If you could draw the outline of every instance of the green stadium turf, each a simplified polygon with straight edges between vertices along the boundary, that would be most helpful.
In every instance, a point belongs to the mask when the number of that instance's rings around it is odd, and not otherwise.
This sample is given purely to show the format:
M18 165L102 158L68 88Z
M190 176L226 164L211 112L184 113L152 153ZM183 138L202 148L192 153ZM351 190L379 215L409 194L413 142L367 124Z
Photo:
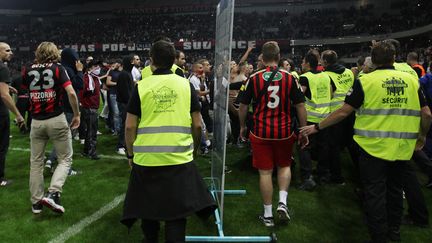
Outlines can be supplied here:
M17 150L18 148L29 149L29 137L19 133L17 128L12 124L12 136L6 164L6 177L14 181L10 186L0 189L0 242L18 243L23 242L48 242L58 237L111 202L118 196L126 192L129 174L129 168L126 159L115 159L119 157L115 152L117 137L111 135L100 121L100 130L103 134L98 137L98 154L113 156L110 158L103 158L97 161L86 159L80 155L82 148L78 141L73 141L74 151L73 167L83 173L67 179L61 199L66 211L64 215L60 216L45 208L40 215L32 215L29 188L29 152ZM298 191L295 187L299 177L298 167L295 172L292 186L289 191L289 205L293 213L292 220L288 225L277 225L272 229L267 228L260 223L257 218L262 211L262 203L258 188L258 173L252 168L247 148L239 149L227 146L227 164L232 172L226 175L226 189L246 189L248 194L241 196L231 195L225 196L224 232L226 236L269 236L273 231L277 234L278 242L363 242L369 238L364 220L351 178L353 178L353 168L347 155L343 153L344 163L344 175L349 179L345 186L328 185L322 186L313 192ZM139 242L142 238L139 224L135 224L130 232L119 222L122 212L122 202L114 208L67 240L67 242ZM193 215L187 222L187 235L202 235L217 236L217 230L213 217L204 222ZM403 242L432 242L432 230L403 226L401 232ZM210 176L210 157L201 156L196 161L204 178ZM431 213L432 211L432 190L423 189ZM426 181L425 175L419 174L419 179L423 185ZM274 200L276 202L278 194L275 187ZM47 157L51 147L50 144L46 149ZM48 185L50 176L44 182Z

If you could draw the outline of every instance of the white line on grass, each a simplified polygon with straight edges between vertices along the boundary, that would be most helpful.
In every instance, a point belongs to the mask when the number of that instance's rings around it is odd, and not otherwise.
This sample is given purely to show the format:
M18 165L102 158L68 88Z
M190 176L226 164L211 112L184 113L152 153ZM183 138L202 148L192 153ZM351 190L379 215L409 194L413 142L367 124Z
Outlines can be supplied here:
M77 223L68 228L67 230L55 238L48 242L49 243L62 243L66 241L70 238L76 235L82 231L85 228L94 222L101 218L110 211L112 210L120 204L123 200L125 196L125 194L123 194L118 196L112 201L103 207L93 214L83 219Z
M111 159L122 160L126 160L126 157L113 155L107 155L99 154L98 156L104 159ZM28 148L20 148L17 147L13 148L9 148L9 150L18 151L30 152L31 150Z

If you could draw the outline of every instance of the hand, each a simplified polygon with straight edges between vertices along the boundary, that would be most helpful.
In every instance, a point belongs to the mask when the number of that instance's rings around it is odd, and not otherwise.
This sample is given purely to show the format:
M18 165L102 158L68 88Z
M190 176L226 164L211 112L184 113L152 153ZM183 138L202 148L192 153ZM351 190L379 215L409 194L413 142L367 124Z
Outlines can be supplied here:
M82 73L83 69L83 64L79 61L81 60L77 60L75 64L75 66L77 70L77 71L81 71Z
M128 163L131 170L132 168L133 159L128 159Z
M301 149L303 149L309 144L309 140L307 135L305 136L306 135L302 135L302 133L300 133L298 139L298 144L300 145Z
M24 118L20 115L18 115L17 117L16 115L16 120L17 124L20 129L26 128L25 122Z
M80 123L80 115L77 115L73 117L70 125L71 129L77 129L79 127Z
M240 133L239 136L240 134L240 139L243 141L247 141L247 139L245 135L247 134L245 134L246 132L246 127L242 126L240 129Z
M426 137L424 136L419 136L416 142L415 149L415 151L417 151L421 150L424 146L426 142Z
M306 136L317 133L318 131L315 127L314 125L308 125L310 126L305 126L300 128L300 134L304 136Z
M247 52L251 52L255 47L254 46L250 46L247 48Z
M15 94L19 93L18 92L14 87L10 86L9 87L9 92Z

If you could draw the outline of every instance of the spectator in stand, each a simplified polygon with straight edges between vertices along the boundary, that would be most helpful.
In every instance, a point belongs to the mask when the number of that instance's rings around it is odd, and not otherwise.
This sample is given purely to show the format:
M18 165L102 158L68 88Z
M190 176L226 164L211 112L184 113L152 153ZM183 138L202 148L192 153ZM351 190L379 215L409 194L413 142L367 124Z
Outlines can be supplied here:
M83 155L93 160L99 160L100 158L96 152L97 139L98 123L98 112L100 100L100 82L98 77L100 74L100 64L94 60L92 60L86 64L87 70L84 76L84 86L82 92L81 90L82 117L86 125L86 131Z

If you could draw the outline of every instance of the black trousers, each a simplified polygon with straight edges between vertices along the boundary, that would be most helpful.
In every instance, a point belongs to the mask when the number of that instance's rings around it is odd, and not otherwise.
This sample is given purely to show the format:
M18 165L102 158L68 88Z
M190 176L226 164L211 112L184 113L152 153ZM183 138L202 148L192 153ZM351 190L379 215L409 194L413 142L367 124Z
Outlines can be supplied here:
M86 129L85 138L84 149L84 153L86 153L90 155L96 155L97 134L98 126L98 116L97 109L83 108L82 109L82 118L85 124Z
M228 112L230 119L230 121L232 140L233 138L232 143L237 145L239 137L240 133L240 124L239 120L238 113L237 111L233 111L230 109L229 108Z
M334 181L343 181L343 177L341 171L341 167L340 154L345 147L348 149L351 158L356 168L358 165L358 145L354 142L353 137L353 129L355 118L355 114L353 113L338 124L329 127L329 140L330 146L329 163L329 167L331 175L331 179Z
M408 213L411 217L415 223L426 225L429 224L429 216L424 196L421 190L421 186L417 178L416 173L411 165L408 162L404 170L403 169L402 184L403 188L407 202L408 206ZM427 157L422 151L416 151L413 156L414 160L418 159L423 156L422 154Z
M185 242L186 226L186 218L181 218L183 219L178 219L169 221L165 221L165 243L180 243ZM142 219L141 227L145 238L142 243L157 243L159 234L160 226L160 221L148 220Z
M362 149L360 149L359 166L360 176L364 189L364 204L368 228L373 242L387 242L386 235L389 230L399 230L403 211L402 186L402 180L404 172L407 168L408 161L396 161L392 162L383 160L372 156Z
M16 104L16 106L20 113L25 119L26 115L27 112L27 117L26 126L28 130L29 128L30 130L32 117L29 108L30 110L30 103L29 98L18 98Z
M429 180L432 180L432 162L427 155L423 150L419 150L421 151L415 151L413 155L412 160L416 163L423 173L424 173L428 176Z
M312 174L312 159L316 160L318 161L317 170L318 177L326 176L328 174L329 162L329 129L324 129L319 132L313 135L309 136L309 144L304 150L299 150L300 164L300 168L302 179L308 179ZM315 124L308 122L308 125Z
M5 166L6 156L9 146L10 126L9 114L5 115L0 115L0 179L1 181L4 177L5 173Z

